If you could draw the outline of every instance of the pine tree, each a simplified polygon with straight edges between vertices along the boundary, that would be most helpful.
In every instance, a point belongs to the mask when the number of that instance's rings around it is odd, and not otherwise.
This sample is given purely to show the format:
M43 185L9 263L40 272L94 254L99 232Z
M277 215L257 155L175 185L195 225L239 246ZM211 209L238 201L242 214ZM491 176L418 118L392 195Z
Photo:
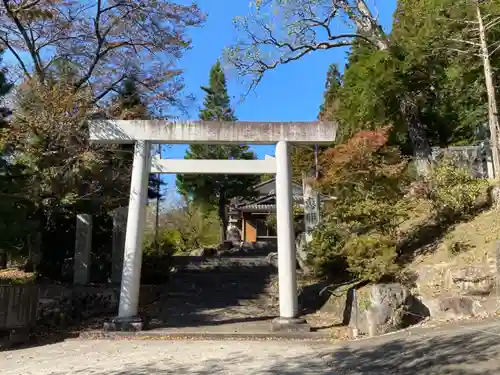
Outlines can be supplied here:
M338 95L342 85L342 76L337 64L331 64L327 73L325 87L324 98L319 110L318 119L322 121L332 121L336 120L335 116L335 112L339 105ZM316 156L328 148L328 146L319 146L316 150L309 145L293 145L291 155L292 159L293 179L298 183L302 183L303 173L305 173L309 176L314 176L316 173Z
M335 110L338 105L338 92L341 87L342 83L342 76L338 68L338 64L331 64L327 73L325 88L324 99L323 103L320 107L319 120L332 120Z
M187 199L203 205L208 204L213 207L217 207L220 224L220 238L222 242L226 237L227 219L226 208L231 199L238 197L249 197L253 195L252 187L259 182L259 176L243 175L177 175L177 186L179 190ZM236 121L236 117L231 109L225 76L219 61L217 61L210 71L209 87L201 87L206 94L204 102L204 108L200 110L200 119L204 121ZM191 144L186 153L185 159L233 159L248 160L255 159L254 153L245 145L209 145Z
M134 75L124 80L113 105L113 117L118 118L123 120L146 119L149 117L148 110L141 97L141 95L136 83ZM115 162L122 166L117 168L126 168L127 170L131 170L134 147L133 145L120 145L119 157ZM158 186L163 184L159 175L152 175L151 173L149 180L148 199L155 199L161 196Z
M135 119L145 119L148 114L148 110L146 106L143 102L139 91L136 84L134 77L130 77L124 81L118 95L116 102L117 114L120 119L130 120Z

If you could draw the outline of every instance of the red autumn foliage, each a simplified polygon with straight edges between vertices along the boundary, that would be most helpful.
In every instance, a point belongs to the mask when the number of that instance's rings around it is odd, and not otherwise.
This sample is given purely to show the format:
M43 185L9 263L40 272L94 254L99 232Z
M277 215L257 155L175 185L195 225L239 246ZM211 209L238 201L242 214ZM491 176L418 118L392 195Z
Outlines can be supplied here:
M387 181L397 179L401 175L407 164L407 160L400 155L399 148L388 146L388 140L391 126L387 126L371 131L360 131L344 143L325 151L320 159L321 171L321 177L318 183L323 191L332 193L332 189L338 190L344 188L359 190L369 190L381 180Z

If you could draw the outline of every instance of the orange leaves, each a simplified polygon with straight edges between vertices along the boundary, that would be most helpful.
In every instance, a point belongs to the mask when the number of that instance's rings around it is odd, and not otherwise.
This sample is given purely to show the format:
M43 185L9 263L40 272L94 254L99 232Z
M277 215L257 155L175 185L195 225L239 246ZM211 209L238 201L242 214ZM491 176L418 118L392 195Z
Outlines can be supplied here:
M374 131L361 131L357 133L345 143L343 144L325 151L323 161L327 162L335 160L334 163L345 164L357 160L362 160L367 156L379 150L388 143L388 136L391 126L387 126Z
M339 189L354 189L369 190L378 185L382 180L386 182L391 179L397 180L406 167L407 161L400 153L398 149L387 145L391 126L387 126L373 131L360 131L343 144L336 146L325 151L320 159L321 169L321 177L318 182L321 189L326 193L338 193Z

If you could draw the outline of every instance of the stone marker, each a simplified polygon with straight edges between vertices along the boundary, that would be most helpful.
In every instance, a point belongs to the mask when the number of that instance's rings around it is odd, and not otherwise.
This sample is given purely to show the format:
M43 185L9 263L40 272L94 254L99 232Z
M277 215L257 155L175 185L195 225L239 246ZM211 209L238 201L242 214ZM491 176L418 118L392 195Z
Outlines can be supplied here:
M109 214L113 219L112 251L112 260L111 283L120 285L122 277L123 259L125 244L125 240L127 220L128 207L118 207Z
M87 214L77 215L75 247L74 268L74 283L83 285L89 283L91 257L92 241L92 216Z

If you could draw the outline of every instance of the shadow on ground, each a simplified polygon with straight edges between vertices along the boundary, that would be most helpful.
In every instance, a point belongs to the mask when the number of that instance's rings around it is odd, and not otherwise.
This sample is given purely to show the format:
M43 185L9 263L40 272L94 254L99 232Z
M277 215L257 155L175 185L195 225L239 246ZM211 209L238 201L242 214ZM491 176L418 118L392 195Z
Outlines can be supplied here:
M500 346L498 335L485 332L469 331L460 334L444 332L440 334L431 333L432 337L401 337L390 340L386 337L368 341L356 342L344 347L312 346L308 355L291 356L288 350L278 351L275 346L272 353L259 351L259 355L244 352L243 348L222 359L216 348L208 353L200 353L200 360L193 362L192 357L189 364L183 364L183 359L173 355L169 358L156 358L139 366L126 365L127 370L103 371L90 367L74 372L72 374L117 375L180 374L206 375L242 373L264 375L307 375L311 374L354 375L373 375L377 374L404 375L495 375L500 373ZM293 353L294 345L284 343L283 349L288 348ZM188 353L186 359L193 353Z
M414 338L393 340L373 346L364 346L360 347L348 346L338 349L332 354L327 354L324 358L329 368L337 370L331 374L358 374L431 375L437 374L460 375L492 375L500 373L500 344L498 340L498 333L494 334L485 332L469 332L462 334L437 336L430 338Z
M190 327L209 326L234 323L257 322L271 319L277 315L276 307L268 298L267 289L272 278L276 273L275 267L269 264L265 258L248 258L238 260L218 258L196 259L191 261L189 268L180 270L173 275L166 291L154 310L148 312L153 318L152 328L173 327Z

